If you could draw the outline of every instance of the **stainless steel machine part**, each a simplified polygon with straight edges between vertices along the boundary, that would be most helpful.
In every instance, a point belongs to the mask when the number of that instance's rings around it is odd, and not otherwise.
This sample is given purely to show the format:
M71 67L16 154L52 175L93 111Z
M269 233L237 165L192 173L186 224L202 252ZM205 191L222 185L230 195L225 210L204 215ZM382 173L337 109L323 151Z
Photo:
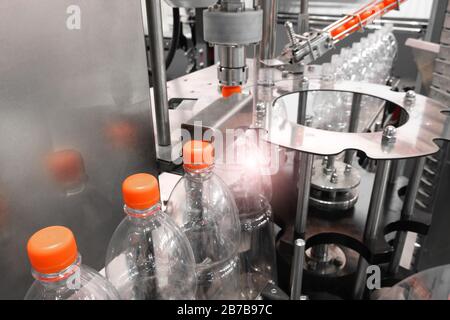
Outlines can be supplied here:
M303 272L305 260L305 246L306 244L304 240L299 238L295 240L294 245L294 250L293 261L291 269L291 289L290 300L302 300L302 282Z
M335 155L347 150L362 150L370 159L399 159L419 157L435 153L440 149L433 141L440 139L450 140L450 117L445 112L447 108L439 102L417 94L415 106L405 106L404 94L392 91L386 86L364 83L339 82L334 85L334 91L351 92L380 98L400 107L408 113L408 121L396 129L396 139L391 143L385 144L382 132L364 133L347 133L326 131L300 125L287 119L273 118L268 129L268 142L288 148L319 155ZM277 82L277 88L280 95L291 92L291 84L287 80ZM310 81L310 91L320 90L320 84L316 81Z
M401 220L407 220L411 218L414 212L416 202L417 194L419 190L420 185L423 172L427 158L426 157L422 157L415 160L413 175L409 180L406 194L402 209L401 216ZM398 270L404 247L406 240L407 232L398 231L394 243L394 251L392 259L390 265L390 273L395 274Z
M278 6L279 0L258 0L257 2L261 8L263 12L263 24L262 37L260 45L260 59L262 60L275 58L276 50L276 33Z
M167 4L168 4L173 7L186 8L206 8L216 3L216 0L165 0Z
M161 146L167 146L171 144L170 131L169 114L167 90L166 68L165 63L163 40L161 0L146 0L147 18L149 34L150 46L149 53L151 62L151 66L154 91L154 102L158 144Z
M309 31L309 0L300 0L300 12L298 16L298 33L300 34L304 34L304 33Z
M0 299L22 299L33 280L26 254L26 242L38 229L52 225L65 225L74 232L83 263L99 270L104 266L104 254L111 235L124 215L120 184L128 175L138 172L157 174L155 144L150 104L149 85L141 6L139 1L110 0L106 1L14 0L2 0L0 6L0 41L2 45L0 61L0 271ZM62 161L69 154L73 161L66 162L66 169L79 174L75 187L70 177L49 166L48 159L60 156ZM79 25L73 19L77 12L81 12Z
M383 210L386 194L392 160L384 160L378 162L369 208L369 210L365 227L363 243L369 248L372 247L376 238L380 220ZM367 268L370 264L361 256L358 263L358 268L355 280L355 285L353 293L353 297L356 299L362 299L364 292L366 288Z
M242 86L247 82L248 76L248 67L245 62L246 56L246 46L252 44L257 44L262 40L263 11L258 8L245 8L245 2L238 0L224 0L210 7L204 13L203 17L204 27L204 39L212 45L215 45L218 50L219 55L218 78L220 84L226 86Z
M311 184L311 180L313 164L314 156L311 154L300 152L298 155L298 181L297 186L298 190L297 205L295 223L294 229L297 236L304 236L306 229L306 224L309 204Z
M313 206L327 211L338 210L347 210L354 206L358 198L358 192L357 187L359 186L361 178L356 168L352 168L351 166L340 161L335 161L335 156L329 156L325 162L320 159L314 161L314 168L311 183L311 188L310 201Z
M362 96L359 94L354 94L353 97L351 111L349 127L348 132L357 132L358 128L358 124L360 116L361 106ZM344 162L348 164L352 165L355 153L355 151L351 150L347 151L346 150Z

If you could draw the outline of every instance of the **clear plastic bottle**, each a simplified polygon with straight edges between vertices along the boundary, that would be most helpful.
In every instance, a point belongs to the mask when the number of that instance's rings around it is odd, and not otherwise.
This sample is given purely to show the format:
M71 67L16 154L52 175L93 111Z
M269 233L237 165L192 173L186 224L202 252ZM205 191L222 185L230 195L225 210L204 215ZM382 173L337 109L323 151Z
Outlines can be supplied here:
M86 266L81 264L81 257L78 252L76 242L73 233L68 228L61 226L52 226L40 230L33 235L29 240L27 246L28 255L32 266L32 273L35 280L25 296L25 300L112 300L119 299L119 295L115 289L107 280L94 270Z
M214 157L214 148L210 143L201 141L188 141L183 148L183 155L185 175L177 184L171 194L167 206L167 212L183 230L190 242L195 256L197 276L197 299L239 299L240 286L239 281L239 264L238 253L240 238L240 226L237 208L232 194L223 181L213 173Z
M122 299L133 300L186 299L194 299L196 287L195 265L193 253L188 240L179 228L161 209L159 188L157 179L149 174L141 173L130 176L124 181L122 186L123 198L125 203L124 210L127 215L119 225L111 238L106 255L106 274L108 279L117 289Z
M262 291L269 281L276 281L276 258L274 228L272 217L272 209L269 202L271 194L268 194L267 189L272 190L266 185L271 183L270 178L263 170L267 162L264 149L258 144L256 130L248 130L234 141L228 148L226 154L226 160L216 165L215 171L225 182L233 194L238 208L241 227L241 234L239 254L241 269L241 299L255 299ZM234 157L228 157L231 153Z

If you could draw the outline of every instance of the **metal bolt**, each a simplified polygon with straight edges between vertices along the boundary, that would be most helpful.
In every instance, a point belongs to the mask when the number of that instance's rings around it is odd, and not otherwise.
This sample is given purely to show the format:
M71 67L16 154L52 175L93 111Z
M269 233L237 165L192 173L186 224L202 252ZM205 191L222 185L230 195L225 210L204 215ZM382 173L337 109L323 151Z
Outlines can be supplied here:
M272 290L271 288L271 293L274 294L278 293L277 292L277 291L274 287Z
M258 102L260 103L257 103L256 107L256 111L265 111L266 107L264 103L262 102Z
M414 103L416 99L416 95L415 91L411 90L410 90L406 92L405 97L405 103L409 105L415 104Z
M306 77L302 77L301 81L300 79L299 88L301 90L307 90L309 86L309 79Z
M382 127L382 123L381 121L377 121L375 124L374 131L377 132L381 131Z
M305 121L305 126L310 127L312 126L313 120L313 116L309 115L307 115Z
M338 181L338 176L337 171L338 170L334 169L332 174L331 175L330 182L336 184Z
M346 175L350 174L352 170L352 166L350 164L346 164L344 171L344 175L345 173Z
M407 97L405 98L414 99L416 98L416 94L414 90L410 90L408 91L407 91L405 96Z
M390 125L385 128L384 128L383 132L382 141L385 143L391 143L395 142L396 138L397 129L394 126Z

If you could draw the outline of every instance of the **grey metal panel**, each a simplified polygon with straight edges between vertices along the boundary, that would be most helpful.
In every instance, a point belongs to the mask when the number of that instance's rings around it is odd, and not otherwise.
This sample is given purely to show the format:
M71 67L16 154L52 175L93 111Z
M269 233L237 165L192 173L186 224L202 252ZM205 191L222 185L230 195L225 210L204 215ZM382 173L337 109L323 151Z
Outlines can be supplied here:
M448 107L450 107L450 93L447 92L443 90L441 90L435 87L431 86L430 89L430 98L437 100L444 104Z
M450 90L450 78L446 76L441 75L436 73L433 74L432 85L435 87L444 91L446 91Z
M446 61L438 59L436 59L435 64L435 72L441 74L448 76L450 76L450 63Z
M450 60L450 47L449 45L441 44L440 49L440 53L439 51L438 58L439 58L446 61Z
M443 29L441 35L440 43L441 42L443 44L450 45L450 30L448 29Z
M450 28L450 15L448 12L445 17L444 26L444 28Z
M138 171L156 173L154 139L141 12L140 0L38 0L2 0L0 4L0 275L0 298L22 298L32 281L29 264L26 255L26 243L30 235L41 227L57 224L69 226L74 232L85 263L96 268L103 267L105 250L110 236L122 217L121 181L128 175ZM73 149L81 154L87 178L83 188L70 195L56 182L45 164L49 154L62 149ZM69 30L65 25L70 16L66 9L71 5L78 5L81 10L81 29Z

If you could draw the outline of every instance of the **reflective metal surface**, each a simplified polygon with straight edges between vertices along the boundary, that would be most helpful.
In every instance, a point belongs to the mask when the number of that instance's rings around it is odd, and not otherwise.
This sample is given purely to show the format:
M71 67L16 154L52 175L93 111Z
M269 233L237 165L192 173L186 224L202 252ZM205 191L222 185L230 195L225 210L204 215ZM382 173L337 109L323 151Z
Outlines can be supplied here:
M0 42L2 47L0 57L0 275L0 298L22 299L33 280L26 254L26 244L29 237L40 228L52 225L65 225L74 231L84 263L98 269L104 266L104 254L111 234L123 216L121 193L121 182L127 175L140 171L156 173L153 129L149 97L149 89L140 2L117 0L42 0L38 1L18 0L5 0L0 2ZM79 29L72 19L79 8L80 17Z
M408 114L408 121L397 129L395 143L383 144L382 132L364 133L347 133L326 131L299 125L286 119L275 117L271 119L267 141L288 148L319 155L335 155L350 149L363 151L371 159L396 159L417 157L432 154L438 151L439 147L435 144L433 140L443 139L450 140L450 117L443 113L447 108L438 102L418 94L414 105L406 106L404 93L395 92L386 86L364 83L341 82L334 85L334 91L352 92L380 98L403 108ZM282 95L292 91L292 81L287 80L276 83L278 95ZM319 89L321 84L317 81L310 81L310 91Z
M170 129L168 109L167 88L166 66L164 54L163 35L162 21L161 0L146 0L147 23L148 25L150 46L149 53L150 58L154 91L154 98L156 125L158 134L158 144L161 146L166 146L170 145Z
M168 4L173 7L190 8L205 8L216 3L218 1L216 0L165 0L167 4Z

